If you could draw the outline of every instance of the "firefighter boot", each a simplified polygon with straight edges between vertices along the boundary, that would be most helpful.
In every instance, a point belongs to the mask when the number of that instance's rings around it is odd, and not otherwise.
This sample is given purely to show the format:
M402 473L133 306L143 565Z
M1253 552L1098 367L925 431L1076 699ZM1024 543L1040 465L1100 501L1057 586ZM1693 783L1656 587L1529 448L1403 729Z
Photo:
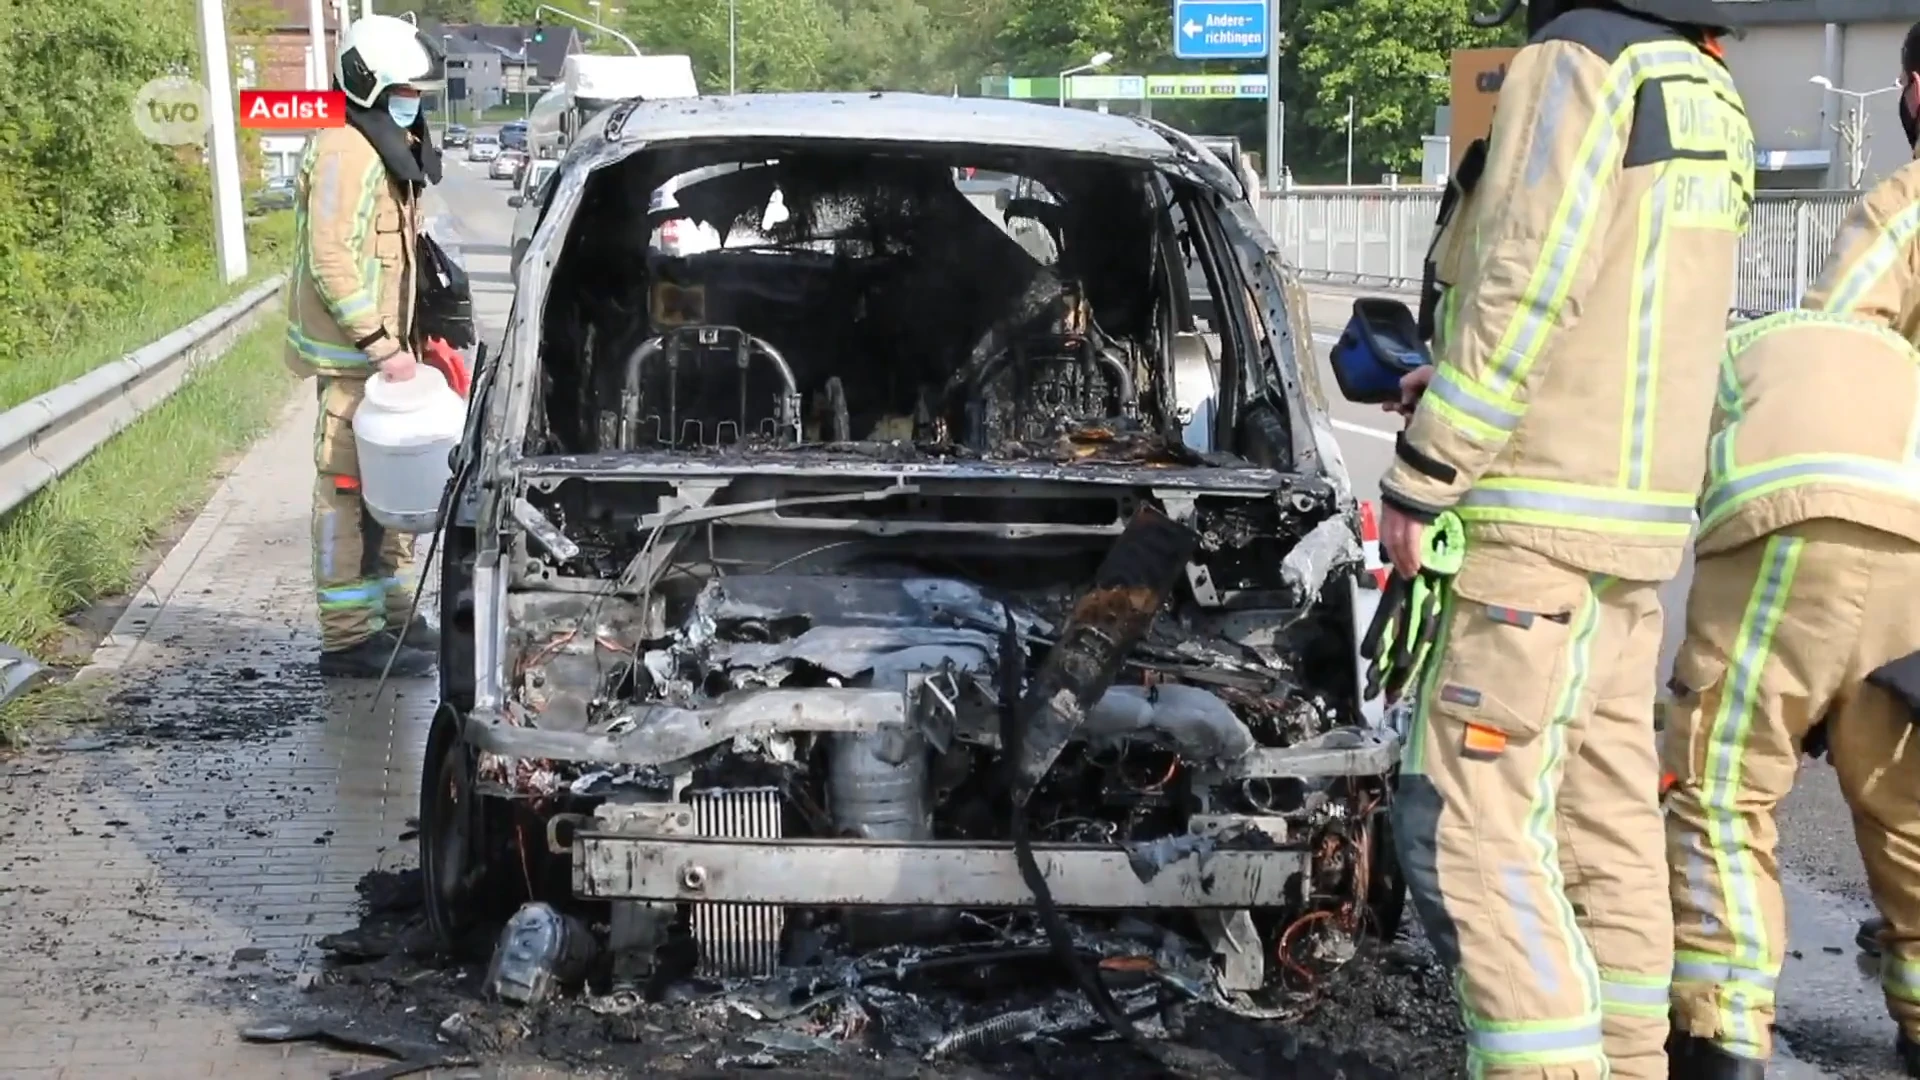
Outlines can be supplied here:
M1739 1057L1728 1053L1708 1040L1676 1031L1669 1038L1669 1080L1765 1080L1765 1062Z
M384 671L392 677L405 678L425 677L435 670L435 656L433 652L415 647L410 642L402 647L393 631L383 630L354 645L337 651L322 651L319 663L321 674L326 677L379 679ZM393 666L387 669L390 658Z
M403 638L406 649L437 653L440 647L440 634L424 616L416 614L411 620L405 623Z
M1876 916L1861 921L1856 934L1856 945L1869 956L1878 957L1883 953L1881 935L1885 932L1887 925L1885 917Z
M1920 1044L1901 1031L1896 1036L1896 1051L1901 1061L1905 1074L1910 1077L1920 1078Z

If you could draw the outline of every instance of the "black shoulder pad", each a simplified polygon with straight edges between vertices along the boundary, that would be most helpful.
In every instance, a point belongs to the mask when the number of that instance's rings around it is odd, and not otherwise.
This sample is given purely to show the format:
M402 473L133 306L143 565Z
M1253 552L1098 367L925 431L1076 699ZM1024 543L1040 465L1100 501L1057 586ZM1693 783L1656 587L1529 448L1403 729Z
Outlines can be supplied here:
M1568 12L1556 18L1534 36L1529 44L1539 44L1551 41L1566 41L1585 46L1611 65L1630 46L1658 41L1686 41L1684 37L1672 28L1659 23L1641 19L1622 11L1607 8L1583 7Z

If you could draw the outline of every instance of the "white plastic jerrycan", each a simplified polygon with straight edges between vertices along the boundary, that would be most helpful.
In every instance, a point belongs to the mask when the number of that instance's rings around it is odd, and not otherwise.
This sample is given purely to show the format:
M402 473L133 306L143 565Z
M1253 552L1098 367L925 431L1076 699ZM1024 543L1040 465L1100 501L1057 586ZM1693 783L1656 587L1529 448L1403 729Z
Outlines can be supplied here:
M440 370L421 362L411 379L396 382L376 371L367 381L364 399L355 412L352 423L359 459L362 498L368 512L383 528L406 533L429 533L439 526L439 506L451 477L450 454L463 434L467 404L450 386Z

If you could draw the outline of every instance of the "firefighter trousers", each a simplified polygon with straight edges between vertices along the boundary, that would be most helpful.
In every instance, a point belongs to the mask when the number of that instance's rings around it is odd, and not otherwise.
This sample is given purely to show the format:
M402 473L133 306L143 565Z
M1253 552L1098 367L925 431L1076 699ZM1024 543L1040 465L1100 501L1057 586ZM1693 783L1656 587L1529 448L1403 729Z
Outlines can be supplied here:
M315 440L316 479L312 522L313 564L323 651L341 651L361 643L388 625L404 625L412 602L412 587L405 576L413 555L413 536L387 532L366 513L362 504L352 418L364 395L364 379L322 377L317 380L320 407Z
M1673 998L1676 1026L1744 1058L1770 1057L1775 988L1786 947L1786 916L1778 874L1774 809L1791 789L1805 741L1818 727L1851 813L1872 896L1888 922L1881 979L1890 1013L1909 1037L1920 1038L1920 753L1911 710L1865 678L1878 667L1920 649L1920 545L1881 531L1822 518L1698 561L1687 611L1687 634L1675 661L1673 721L1665 734L1666 769L1676 778L1667 798L1666 830L1676 934Z
M1477 1077L1666 1080L1672 915L1660 885L1665 879L1653 720L1662 620L1656 585L1591 575L1527 550L1483 542L1469 548L1443 608L1433 652L1421 677L1394 807L1394 839L1417 913L1442 960L1454 968L1467 1032L1469 1074Z

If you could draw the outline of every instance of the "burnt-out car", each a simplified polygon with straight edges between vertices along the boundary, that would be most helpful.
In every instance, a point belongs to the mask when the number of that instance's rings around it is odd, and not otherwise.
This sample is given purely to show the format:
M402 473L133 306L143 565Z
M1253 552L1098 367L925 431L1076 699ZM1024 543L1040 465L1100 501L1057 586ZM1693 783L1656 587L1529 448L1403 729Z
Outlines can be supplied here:
M454 940L493 903L538 899L580 914L628 978L681 962L710 975L765 975L825 938L839 948L949 939L981 913L1046 909L1084 921L1148 914L1211 942L1222 989L1252 992L1365 927L1392 929L1401 895L1385 827L1399 738L1377 708L1363 705L1355 636L1372 611L1354 503L1312 363L1304 297L1221 160L1179 132L1148 120L1003 101L878 94L747 95L620 105L597 117L563 162L517 274L518 291L501 353L482 367L442 538L442 703L426 750L421 843L435 929ZM955 186L969 168L1020 177L1020 197L1000 200ZM1194 318L1187 259L1204 267L1219 323ZM667 225L714 243L663 245Z

